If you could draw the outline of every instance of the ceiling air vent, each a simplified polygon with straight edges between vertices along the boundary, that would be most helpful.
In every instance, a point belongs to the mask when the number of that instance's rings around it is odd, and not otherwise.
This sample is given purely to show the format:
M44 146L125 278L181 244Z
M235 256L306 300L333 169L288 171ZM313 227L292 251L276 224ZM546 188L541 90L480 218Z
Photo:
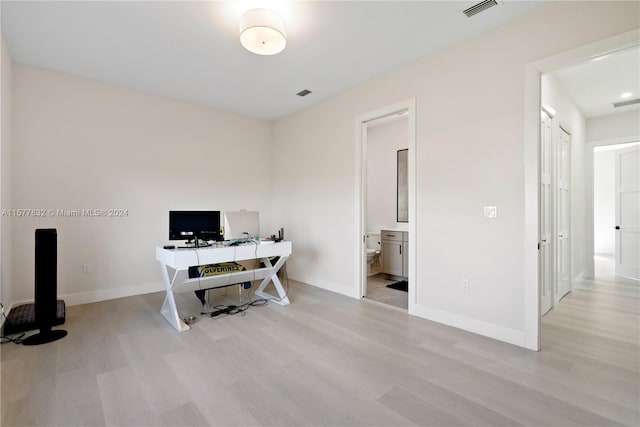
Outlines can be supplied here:
M637 99L636 99L624 101L614 103L613 106L616 108L627 106L640 103L640 98L639 98Z
M486 10L491 7L495 6L499 3L495 0L485 0L481 2L462 11L467 17L471 17L477 14Z
M312 93L312 92L306 89L301 91L296 94L298 96L303 97L311 93Z

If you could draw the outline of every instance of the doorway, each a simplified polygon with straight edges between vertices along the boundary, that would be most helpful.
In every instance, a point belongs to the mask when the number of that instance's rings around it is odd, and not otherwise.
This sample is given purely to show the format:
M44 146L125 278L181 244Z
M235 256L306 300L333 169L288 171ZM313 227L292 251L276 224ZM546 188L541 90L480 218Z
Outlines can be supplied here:
M366 207L365 214L367 279L365 298L404 309L408 309L408 202L407 184L408 134L408 125L407 110L366 122Z
M415 98L357 116L355 121L356 131L356 188L357 204L356 227L358 231L356 245L356 291L360 296L407 309L411 312L416 300L415 273L416 257L414 236L416 227L415 218ZM398 162L403 159L406 171L406 184L403 197L398 196ZM399 269L385 271L400 254ZM387 239L396 240L398 255L388 243ZM387 284L401 286L404 279L404 290L388 288ZM393 131L401 141L393 141ZM373 139L369 142L369 135L375 139L375 148Z
M640 178L638 174L640 159L640 142L619 144L598 145L592 146L593 192L593 221L594 277L601 280L622 277L638 281L640 271L640 243L638 226L640 225L638 195Z
M542 102L541 97L541 75L584 61L594 59L638 45L637 32L630 31L625 33L530 63L525 68L525 140L524 144L525 160L525 207L524 250L524 346L533 350L540 350L540 336L541 314L543 309L542 290L544 276L541 268L543 260L540 256L542 213L540 209L541 203L540 139ZM585 251L577 258L589 264L588 248L590 239L586 238L585 246L573 246L580 251ZM584 212L584 206L588 206L589 192L585 191L586 203L582 204L582 214L590 215ZM584 269L585 275L589 273L588 265ZM585 227L578 231L584 233Z

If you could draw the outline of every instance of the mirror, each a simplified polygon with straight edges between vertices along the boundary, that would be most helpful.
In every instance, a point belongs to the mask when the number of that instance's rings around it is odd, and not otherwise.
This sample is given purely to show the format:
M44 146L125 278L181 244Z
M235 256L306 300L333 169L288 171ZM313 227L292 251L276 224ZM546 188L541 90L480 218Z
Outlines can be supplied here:
M408 222L408 149L397 150L397 222Z

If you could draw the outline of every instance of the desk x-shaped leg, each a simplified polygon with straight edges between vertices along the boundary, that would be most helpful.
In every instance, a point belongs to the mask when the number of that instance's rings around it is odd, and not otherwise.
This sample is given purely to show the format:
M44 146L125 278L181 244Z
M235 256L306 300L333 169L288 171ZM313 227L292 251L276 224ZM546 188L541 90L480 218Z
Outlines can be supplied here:
M166 319L177 331L182 332L192 329L179 317L173 291L173 285L178 274L178 270L174 271L173 279L169 278L168 271L169 267L161 263L161 270L163 281L165 285L166 295L161 309L161 313Z
M290 304L288 297L277 275L278 272L288 258L288 256L281 256L274 266L268 258L262 258L261 260L269 271L267 275L260 284L256 290L255 297L267 299L272 302L282 306L285 306ZM278 296L274 296L268 293L264 292L265 287L270 283L268 282L273 282L275 288Z

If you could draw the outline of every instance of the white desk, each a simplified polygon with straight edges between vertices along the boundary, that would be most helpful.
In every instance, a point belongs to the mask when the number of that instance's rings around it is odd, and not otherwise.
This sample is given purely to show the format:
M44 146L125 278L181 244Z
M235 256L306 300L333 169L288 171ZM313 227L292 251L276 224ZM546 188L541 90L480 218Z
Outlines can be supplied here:
M227 246L183 249L165 249L161 247L156 247L156 260L160 262L162 275L166 291L166 296L160 312L178 332L188 331L190 327L183 322L178 313L174 296L174 291L191 291L218 287L255 280L263 279L255 293L256 297L268 299L272 302L284 306L290 303L281 283L276 274L292 253L292 244L288 241L258 244L251 243L234 246ZM247 260L260 259L266 267L256 269L213 276L189 279L187 271L190 266ZM273 283L278 295L274 296L263 291L269 282ZM269 258L277 256L281 258L273 266Z

